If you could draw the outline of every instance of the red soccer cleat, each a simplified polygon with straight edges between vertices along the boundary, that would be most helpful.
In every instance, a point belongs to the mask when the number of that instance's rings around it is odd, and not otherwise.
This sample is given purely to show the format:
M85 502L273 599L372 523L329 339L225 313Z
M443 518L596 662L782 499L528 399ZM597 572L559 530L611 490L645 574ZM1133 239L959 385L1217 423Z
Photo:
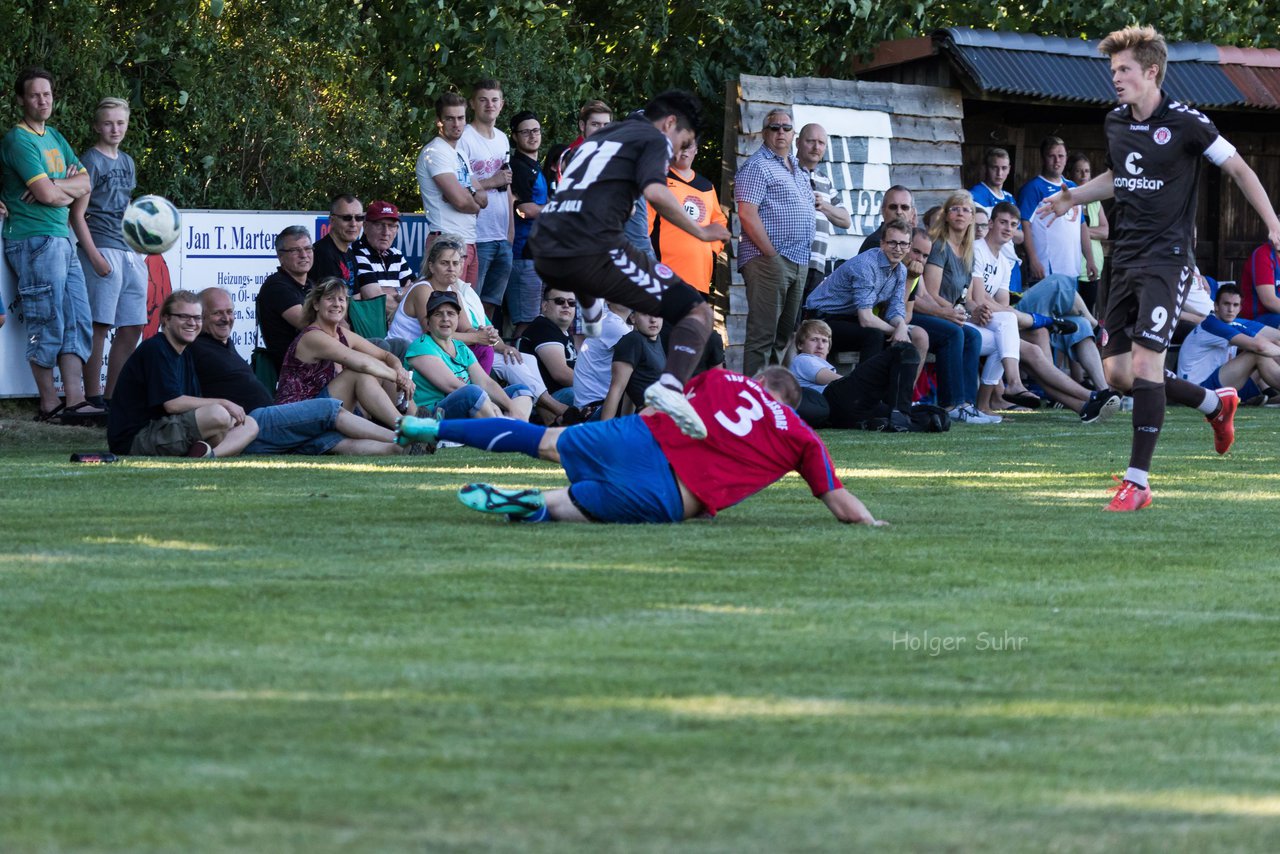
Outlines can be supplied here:
M1152 499L1152 493L1149 487L1142 487L1128 480L1122 480L1113 477L1119 484L1115 489L1115 494L1104 511L1111 512L1130 512L1140 510L1150 506Z
M1237 389L1230 387L1215 390L1220 402L1220 408L1217 414L1205 417L1214 431L1214 446L1217 453L1224 454L1230 449L1234 441L1234 416L1239 404L1239 399Z

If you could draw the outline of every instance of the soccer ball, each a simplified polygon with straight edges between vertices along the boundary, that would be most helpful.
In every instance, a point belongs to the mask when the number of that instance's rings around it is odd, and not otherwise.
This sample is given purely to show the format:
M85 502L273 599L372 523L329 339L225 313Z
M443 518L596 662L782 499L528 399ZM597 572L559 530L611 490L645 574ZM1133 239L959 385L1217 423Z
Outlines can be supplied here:
M122 231L125 242L137 252L148 254L162 254L174 245L180 236L181 226L181 217L175 206L165 198L155 195L146 195L135 200L127 206L123 214Z

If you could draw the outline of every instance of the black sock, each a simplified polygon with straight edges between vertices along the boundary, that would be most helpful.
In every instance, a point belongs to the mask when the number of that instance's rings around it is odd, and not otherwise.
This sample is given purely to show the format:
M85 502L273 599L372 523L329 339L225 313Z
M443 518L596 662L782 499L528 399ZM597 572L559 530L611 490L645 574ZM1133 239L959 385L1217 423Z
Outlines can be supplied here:
M1152 459L1164 418L1166 405L1165 385L1142 379L1135 379L1132 386L1131 395L1133 399L1133 438L1129 467L1149 472Z
M1201 386L1179 378L1170 372L1166 371L1165 382L1166 395L1168 400L1197 410L1203 404L1210 392Z
M691 378L697 366L712 330L701 318L691 313L682 318L673 329L670 337L665 371L677 377L683 386Z

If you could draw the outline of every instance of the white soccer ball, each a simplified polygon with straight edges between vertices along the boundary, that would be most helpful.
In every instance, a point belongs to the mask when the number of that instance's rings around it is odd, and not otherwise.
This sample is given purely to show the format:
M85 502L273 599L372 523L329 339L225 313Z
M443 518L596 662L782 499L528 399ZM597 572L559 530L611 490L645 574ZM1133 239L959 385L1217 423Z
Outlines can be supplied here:
M123 213L122 231L125 242L137 252L149 254L161 254L171 248L178 239L181 231L181 217L176 207L169 200L157 195L145 195L131 202Z

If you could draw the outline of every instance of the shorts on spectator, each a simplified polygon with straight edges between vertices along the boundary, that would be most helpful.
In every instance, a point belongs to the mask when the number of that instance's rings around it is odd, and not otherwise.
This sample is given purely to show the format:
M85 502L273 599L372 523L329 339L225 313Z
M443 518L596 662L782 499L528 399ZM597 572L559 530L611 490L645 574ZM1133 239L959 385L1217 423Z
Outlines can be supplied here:
M250 415L258 424L259 431L256 439L244 450L243 454L283 454L322 455L332 450L345 437L334 428L341 408L341 401L333 398L317 398L288 404L263 407L253 410Z
M481 408L489 401L489 395L484 389L476 385L469 384L450 393L440 400L435 409L435 417L439 419L464 419L477 417Z
M1240 401L1245 401L1263 394L1262 390L1250 376L1238 391ZM1215 368L1213 372L1203 381L1199 385L1207 389L1215 391L1219 388L1223 388L1224 384L1219 376L1220 368Z
M77 255L84 275L93 323L115 327L145 325L147 321L147 305L148 272L143 257L135 252L111 248L99 249L112 268L108 276L98 276L83 249L77 246Z
M593 521L629 523L666 523L682 521L684 513L682 497L671 467L641 416L629 416L601 422L591 422L566 428L556 443L561 463L571 483L569 494L575 506Z
M92 336L91 314L82 270L68 237L33 237L4 243L5 257L17 280L20 307L18 314L26 329L26 361L45 368L52 368L62 354L72 354L86 361L91 354Z
M202 438L194 409L178 414L165 416L151 421L136 434L130 448L130 455L143 456L184 456L193 444Z

